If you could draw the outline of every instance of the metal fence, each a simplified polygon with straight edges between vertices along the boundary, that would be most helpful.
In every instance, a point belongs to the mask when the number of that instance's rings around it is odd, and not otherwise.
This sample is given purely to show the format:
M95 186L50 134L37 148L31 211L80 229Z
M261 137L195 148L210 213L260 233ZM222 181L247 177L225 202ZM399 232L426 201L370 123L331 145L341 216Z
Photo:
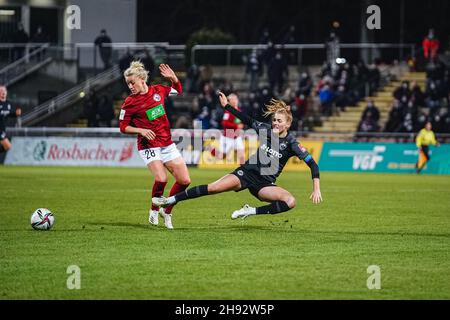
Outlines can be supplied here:
M252 50L257 50L262 51L268 48L268 45L258 44L231 44L229 45L194 45L191 49L191 64L203 64L240 65L245 63L245 57L250 54ZM403 57L402 49L408 49L411 56L414 56L416 49L413 43L404 44L390 43L340 43L341 56L351 60L360 59L364 50L368 53L369 57L375 58L381 56L387 60L401 60ZM293 57L292 64L302 65L307 64L321 64L326 59L325 48L325 44L289 44L283 45L277 44L274 48L286 51L289 56Z
M299 131L294 133L299 139L322 141L335 141L339 142L358 141L364 142L368 141L375 142L414 142L417 133L379 132L326 132L322 133L310 131ZM119 128L77 128L55 127L7 127L7 133L12 136L32 137L39 136L53 136L76 137L123 137L124 135L120 132ZM196 137L211 136L207 130L195 129L172 129L172 134L174 137L190 135ZM441 143L450 143L450 133L437 133L436 138Z

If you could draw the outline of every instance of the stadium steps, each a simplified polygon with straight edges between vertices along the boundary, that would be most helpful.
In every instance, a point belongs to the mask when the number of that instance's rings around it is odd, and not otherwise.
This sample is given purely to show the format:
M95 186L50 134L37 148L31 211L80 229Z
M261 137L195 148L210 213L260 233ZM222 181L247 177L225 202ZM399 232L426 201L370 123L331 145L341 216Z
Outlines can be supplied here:
M87 128L87 119L78 119L76 122L72 123L66 125L66 127L71 128Z
M314 128L314 131L319 132L328 132L332 131L337 132L343 132L356 131L363 112L369 100L372 100L380 112L380 117L379 124L380 128L384 128L389 116L389 113L394 100L393 95L394 91L401 85L402 81L408 81L411 83L414 81L420 86L423 91L425 90L426 78L426 74L421 72L408 72L402 76L399 80L390 82L378 91L372 96L367 97L362 101L358 102L356 107L347 107L345 111L338 111L336 115L324 119L321 127Z

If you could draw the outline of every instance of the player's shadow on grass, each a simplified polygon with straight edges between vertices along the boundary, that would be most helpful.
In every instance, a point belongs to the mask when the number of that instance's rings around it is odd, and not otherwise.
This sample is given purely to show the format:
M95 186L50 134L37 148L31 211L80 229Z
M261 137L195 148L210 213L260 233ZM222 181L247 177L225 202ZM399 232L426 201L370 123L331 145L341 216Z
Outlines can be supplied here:
M148 224L142 224L123 222L113 222L115 223L107 222L89 222L91 223L86 223L86 225L100 227L127 227L143 229L149 230L147 229L159 229L156 227L152 226Z
M187 227L176 227L175 230L180 231L211 231L212 229L217 230L230 231L234 231L238 232L243 231L252 231L256 230L267 231L274 231L273 227L266 226L250 225L244 225L240 224L238 225L216 226L207 225L203 226ZM162 222L159 226L152 226L149 224L141 224L125 222L91 222L84 225L89 226L94 226L98 228L105 227L122 227L142 229L149 230L167 230Z

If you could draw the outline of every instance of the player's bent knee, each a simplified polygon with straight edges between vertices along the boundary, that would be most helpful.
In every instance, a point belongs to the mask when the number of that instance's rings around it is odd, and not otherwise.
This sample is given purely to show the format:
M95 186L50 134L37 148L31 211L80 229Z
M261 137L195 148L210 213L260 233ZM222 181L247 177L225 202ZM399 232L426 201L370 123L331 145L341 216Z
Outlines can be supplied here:
M293 196L289 196L291 197L286 198L285 202L286 202L290 209L293 209L296 205L296 200Z
M167 175L158 175L158 174L154 176L155 178L155 182L163 183L167 183L168 180Z
M177 182L178 184L183 185L190 185L191 183L191 182L190 178L185 178L183 179L179 179Z

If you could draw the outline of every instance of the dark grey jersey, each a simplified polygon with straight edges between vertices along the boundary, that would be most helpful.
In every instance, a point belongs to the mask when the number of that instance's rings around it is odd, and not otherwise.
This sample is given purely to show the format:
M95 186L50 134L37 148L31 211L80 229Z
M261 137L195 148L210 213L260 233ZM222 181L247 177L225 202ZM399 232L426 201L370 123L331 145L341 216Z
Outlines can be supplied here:
M233 113L257 132L259 139L259 146L258 151L249 158L242 167L247 170L255 172L263 178L270 182L275 182L276 178L280 175L283 169L290 157L296 156L307 163L313 160L311 155L307 151L296 139L290 132L283 139L274 133L270 124L257 121L238 111L231 111L230 109L236 110L235 109L227 106L225 109Z
M276 178L280 175L289 158L296 156L300 159L306 162L310 159L312 159L311 155L303 148L292 134L288 133L285 137L281 138L273 132L271 125L254 120L251 126L258 133L259 141L259 147L257 152L251 156L243 166L245 169L256 172L263 178L271 182L275 182Z
M16 108L12 106L10 102L7 100L3 102L0 102L0 132L5 131L6 129L6 118L11 117L16 117Z

